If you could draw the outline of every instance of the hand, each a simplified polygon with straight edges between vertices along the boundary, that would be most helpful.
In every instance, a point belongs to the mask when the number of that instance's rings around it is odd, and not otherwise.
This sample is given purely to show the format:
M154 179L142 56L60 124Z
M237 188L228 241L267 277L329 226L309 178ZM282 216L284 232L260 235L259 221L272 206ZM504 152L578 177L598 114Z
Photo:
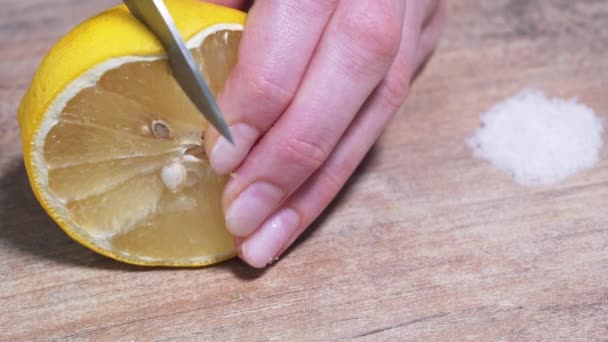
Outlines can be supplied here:
M263 267L280 255L330 203L382 132L386 124L403 103L416 70L431 53L438 40L445 18L445 4L443 0L260 0L253 2L240 45L238 61L218 101L236 139L236 146L232 146L213 129L207 131L205 141L212 167L220 174L234 173L226 186L223 201L228 229L236 236L241 258L254 267ZM220 4L246 8L251 1L215 0Z

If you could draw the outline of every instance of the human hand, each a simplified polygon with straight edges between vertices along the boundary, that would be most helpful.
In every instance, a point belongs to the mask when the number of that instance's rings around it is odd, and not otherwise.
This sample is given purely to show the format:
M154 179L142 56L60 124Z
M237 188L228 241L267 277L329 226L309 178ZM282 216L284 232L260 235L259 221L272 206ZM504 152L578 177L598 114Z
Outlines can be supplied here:
M379 136L390 119L403 103L415 72L431 53L439 38L445 19L445 4L442 0L259 0L252 5L239 48L238 61L218 101L234 136L237 145L232 146L213 129L208 130L205 137L206 148L213 168L220 174L234 173L225 188L223 203L228 229L236 236L241 258L254 267L263 267L283 253L327 206L341 188ZM252 2L243 0L215 0L218 4L246 8Z

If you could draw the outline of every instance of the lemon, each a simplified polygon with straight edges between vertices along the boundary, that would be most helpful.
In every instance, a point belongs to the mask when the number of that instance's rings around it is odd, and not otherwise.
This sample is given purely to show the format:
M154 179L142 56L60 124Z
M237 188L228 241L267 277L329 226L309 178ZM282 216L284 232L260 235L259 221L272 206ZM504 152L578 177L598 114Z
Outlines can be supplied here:
M123 262L142 265L179 266L200 266L218 262L235 256L235 243L225 227L220 198L226 179L212 172L203 148L203 133L208 124L176 83L161 44L124 6L118 6L96 16L79 25L56 44L43 60L20 106L18 116L22 137L24 159L32 189L44 209L70 237L99 253ZM217 95L236 61L238 44L245 19L243 12L194 0L167 0L166 4L213 93Z

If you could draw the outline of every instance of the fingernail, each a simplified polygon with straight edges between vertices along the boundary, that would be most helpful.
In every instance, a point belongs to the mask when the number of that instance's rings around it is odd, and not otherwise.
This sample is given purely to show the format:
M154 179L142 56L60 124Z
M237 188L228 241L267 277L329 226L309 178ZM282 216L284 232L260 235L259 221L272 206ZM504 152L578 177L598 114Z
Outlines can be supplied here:
M232 203L226 211L226 222L228 230L234 235L238 237L247 236L261 224L272 212L282 200L285 194L283 190L267 182L256 182L245 189Z
M212 149L210 157L210 162L213 169L220 174L226 174L232 171L240 164L255 142L259 135L258 130L251 126L243 123L239 123L229 126L235 142L234 146L222 136L220 136Z
M242 258L251 265L255 267L261 268L266 266L275 259L296 231L300 222L299 215L292 209L287 208L280 211L265 222L258 231L246 240L241 247Z

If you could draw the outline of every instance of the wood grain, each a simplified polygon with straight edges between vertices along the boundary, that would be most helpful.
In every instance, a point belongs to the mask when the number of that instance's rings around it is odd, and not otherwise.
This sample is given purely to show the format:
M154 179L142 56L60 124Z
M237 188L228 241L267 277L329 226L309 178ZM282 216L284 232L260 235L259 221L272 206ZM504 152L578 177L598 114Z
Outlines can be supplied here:
M335 204L282 260L263 272L253 270L236 260L208 268L192 270L145 269L123 265L98 256L69 240L39 207L29 189L21 158L15 113L21 97L45 51L77 22L117 2L113 1L3 1L0 16L0 262L0 340L126 340L370 340L566 340L573 341L604 340L608 339L608 152L597 167L551 187L521 188L506 175L473 158L464 141L477 129L479 112L524 87L538 87L555 96L578 97L608 120L608 3L604 0L450 0L450 21L440 48L414 86L407 103Z

